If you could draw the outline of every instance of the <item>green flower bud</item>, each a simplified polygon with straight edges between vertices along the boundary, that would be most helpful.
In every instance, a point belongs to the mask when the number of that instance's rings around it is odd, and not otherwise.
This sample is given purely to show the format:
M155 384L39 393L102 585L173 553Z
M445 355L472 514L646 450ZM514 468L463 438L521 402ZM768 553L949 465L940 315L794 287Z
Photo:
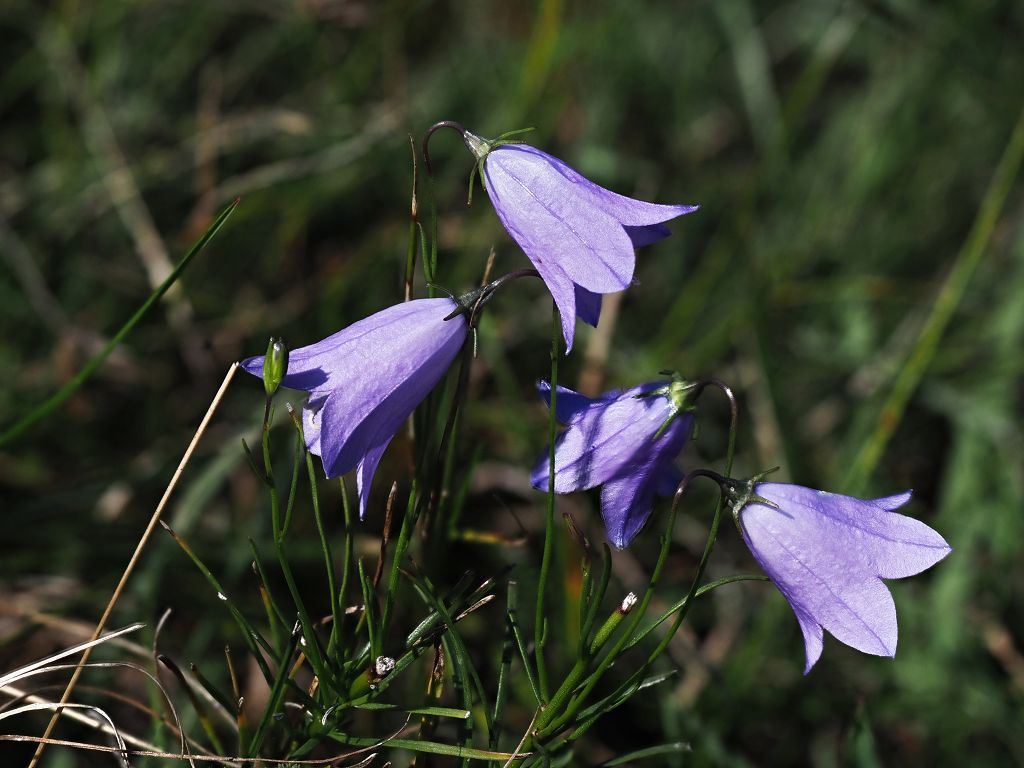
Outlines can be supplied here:
M287 372L288 362L288 349L281 339L271 338L268 344L263 366L263 381L268 398L273 396Z

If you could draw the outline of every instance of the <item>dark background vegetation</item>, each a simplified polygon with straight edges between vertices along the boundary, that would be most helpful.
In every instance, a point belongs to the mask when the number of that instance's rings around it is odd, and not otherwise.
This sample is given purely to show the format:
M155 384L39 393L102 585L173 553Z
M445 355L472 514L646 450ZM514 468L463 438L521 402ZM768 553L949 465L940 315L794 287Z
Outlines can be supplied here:
M915 488L909 511L944 533L955 552L935 570L893 586L902 631L896 661L863 656L829 639L821 663L804 678L802 641L792 612L770 584L728 585L701 604L669 650L678 678L644 694L588 737L579 765L663 740L690 743L678 765L1004 765L1024 763L1022 339L1024 335L1024 201L1014 166L993 182L1024 105L1024 6L1011 0L719 2L283 2L9 2L0 17L0 428L56 389L118 328L224 204L243 198L225 229L95 377L54 415L0 453L0 669L8 669L78 639L98 615L229 362L262 352L271 333L301 346L400 299L411 181L409 140L438 119L457 119L484 136L533 125L529 141L563 158L597 182L643 199L703 204L700 212L672 224L673 237L638 254L638 285L609 304L598 332L580 326L576 351L563 362L563 381L592 392L654 378L663 367L724 378L736 387L743 408L739 472L781 465L778 477L821 488L880 495ZM527 471L544 444L545 414L531 387L547 370L549 303L540 285L521 282L500 293L482 327L462 452L477 462L462 520L469 529L516 534L510 503L529 533L529 545L453 544L450 569L536 562L543 496L529 491ZM167 513L233 590L254 599L246 537L267 537L266 501L244 461L239 438L254 436L263 410L260 383L237 378ZM233 628L205 584L163 534L154 538L113 622L153 621L167 605L175 609L161 641L176 658L216 667ZM454 134L440 133L433 142L441 231L440 282L457 291L476 284L492 244L498 273L527 265L478 189L472 208L463 205L470 158ZM683 594L701 543L710 498L695 494L679 527L663 602ZM617 553L613 596L642 585L657 548L658 519L628 552ZM389 480L407 481L400 447L381 466L361 548L372 557ZM721 467L724 412L710 397L702 434L683 460ZM711 576L757 570L733 528L725 525ZM594 497L559 502L600 542ZM54 765L101 763L54 749ZM906 383L910 398L883 413L890 392ZM466 630L474 643L491 636L487 618ZM302 549L313 591L318 549ZM44 722L27 718L16 727L38 734Z

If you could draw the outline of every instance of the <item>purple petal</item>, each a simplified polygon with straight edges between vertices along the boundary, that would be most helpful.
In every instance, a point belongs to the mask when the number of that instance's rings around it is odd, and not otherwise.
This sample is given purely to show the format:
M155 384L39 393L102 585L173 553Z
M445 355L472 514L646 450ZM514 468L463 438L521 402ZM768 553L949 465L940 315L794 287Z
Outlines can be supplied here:
M389 438L381 444L373 447L364 455L357 465L356 470L357 492L359 500L359 514L360 520L365 519L373 479L380 460L390 441Z
M656 432L670 412L667 398L660 396L639 398L623 393L619 398L597 408L588 408L556 441L555 491L560 494L594 487L618 475L637 460L637 455ZM546 490L548 483L548 460L542 457L531 475L531 482L535 488ZM647 386L658 387L660 382Z
M489 152L485 164L485 185L499 218L534 264L550 261L575 283L588 290L599 293L614 292L626 288L632 280L635 258L633 245L618 219L594 203L592 194L579 194L579 186L569 181L551 165L549 156L519 145L508 145Z
M665 465L660 468L655 480L655 493L661 497L670 497L674 496L683 478L683 473L676 464L673 456L672 460L665 462Z
M624 228L635 248L642 247L654 243L671 235L671 231L666 225L658 223L646 226L625 226Z
M952 549L938 533L922 522L889 510L909 501L909 492L872 502L789 484L773 483L759 483L755 491L778 506L798 520L802 537L811 540L833 542L841 561L866 573L884 578L901 578L911 576L927 569L946 556Z
M622 549L630 543L651 516L655 496L673 496L682 475L673 462L692 432L693 416L687 413L677 418L658 438L651 437L622 469L619 475L604 484L601 495L601 509L608 537L617 548Z
M557 264L551 264L534 260L534 264L546 285L559 312L564 337L566 344L565 355L569 354L573 348L576 316L576 296L579 289L560 269Z
M558 384L556 402L556 418L559 423L567 425L578 419L588 409L596 404L599 405L604 401L592 399ZM550 405L550 397L551 387L548 381L539 378L535 385L539 396L546 405Z
M535 155L542 162L557 171L574 189L575 196L588 198L593 205L600 208L617 219L621 224L631 226L645 226L660 223L697 210L700 206L692 205L667 205L644 202L615 193L587 179L561 160L538 149L525 145L512 145L493 151L492 155L505 149L515 149Z
M577 285L575 288L575 295L576 313L579 318L591 326L596 327L599 321L602 299L601 294L591 292Z
M304 404L302 412L303 424L303 434L307 449L316 456L321 456L320 432L321 428L321 411L326 400L327 395L311 395Z
M333 389L339 381L347 380L369 360L376 358L376 351L394 343L394 339L413 333L426 345L430 345L430 336L437 331L438 323L456 306L449 298L415 300L392 306L359 321L316 343L290 351L287 374L281 383L289 388L313 392ZM263 355L242 360L241 366L248 372L262 379ZM446 336L456 329L454 318L445 330Z
M892 511L906 504L910 499L912 495L912 491L908 491L902 493L890 496L877 498L869 501L869 503L887 510Z
M795 611L805 644L806 661L804 675L808 674L812 668L820 658L823 648L823 629L821 625L805 612L793 606Z
M390 439L404 421L447 371L466 338L467 326L464 315L443 322L444 313L452 307L449 299L424 299L420 302L440 302L410 327L402 327L398 336L391 332L382 337L376 334L365 334L355 346L362 349L354 370L365 373L360 376L349 375L349 380L332 391L323 408L321 418L321 456L329 477L345 474L353 469L367 451Z
M750 503L741 512L741 530L751 552L790 603L803 625L812 619L842 642L866 653L893 656L896 648L896 616L890 593L882 582L865 568L851 568L849 553L834 541L809 535L803 528L807 518L803 515L791 516L788 509L778 510L756 503ZM808 653L809 663L812 657L813 646Z
M601 491L601 510L608 538L616 548L623 549L630 543L650 517L653 508L654 486L648 473L635 472L605 482Z

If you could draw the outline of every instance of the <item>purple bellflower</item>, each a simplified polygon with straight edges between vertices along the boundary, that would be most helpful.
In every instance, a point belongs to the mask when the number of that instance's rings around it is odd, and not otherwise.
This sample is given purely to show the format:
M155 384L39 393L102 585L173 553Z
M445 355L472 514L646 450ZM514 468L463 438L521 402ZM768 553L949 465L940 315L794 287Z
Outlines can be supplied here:
M674 460L692 433L693 416L674 403L669 382L654 382L623 391L609 391L594 400L564 387L557 387L556 419L567 426L555 443L555 493L567 493L585 490L601 485L601 510L608 538L619 550L628 545L651 516L655 496L670 497L683 477ZM533 488L547 491L549 481L549 455L546 450L531 474ZM536 386L542 397L549 402L550 384L540 380Z
M635 248L661 240L672 233L663 222L697 210L697 205L668 205L648 203L620 195L591 182L562 161L538 149L506 139L511 133L494 140L483 139L452 123L443 123L462 132L465 143L477 158L484 185L501 222L535 266L545 282L560 313L567 354L573 346L576 317L596 327L601 309L601 294L622 291L632 283L635 263Z
M372 480L383 452L404 421L444 375L462 347L470 328L464 313L445 319L461 306L449 297L412 300L387 308L309 346L290 351L287 362L287 372L280 384L310 393L303 410L304 437L309 451L321 457L327 477L342 476L355 468L361 519L365 516ZM250 374L263 378L264 356L246 359L240 364Z
M892 596L882 580L908 577L920 573L944 558L952 549L938 533L919 520L894 512L911 498L911 491L870 501L789 484L758 482L754 479L733 489L733 512L744 539L756 560L790 603L803 633L806 655L805 675L822 654L824 629L841 642L867 654L894 657L897 643L897 616Z

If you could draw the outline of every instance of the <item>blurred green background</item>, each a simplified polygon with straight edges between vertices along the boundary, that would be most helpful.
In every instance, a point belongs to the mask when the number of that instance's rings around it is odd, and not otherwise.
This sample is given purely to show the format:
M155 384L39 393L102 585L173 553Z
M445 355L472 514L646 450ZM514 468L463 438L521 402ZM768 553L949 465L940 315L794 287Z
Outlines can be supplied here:
M693 748L672 765L1024 765L1024 436L1021 416L1024 322L1024 186L1017 181L1024 135L1024 6L1014 0L718 2L368 2L352 1L94 2L7 0L0 11L0 429L59 387L117 330L224 204L243 198L225 229L93 379L53 416L0 452L0 671L64 645L97 616L230 361L262 352L271 333L299 347L400 299L411 187L410 141L438 119L456 119L483 136L535 125L529 140L618 192L660 202L702 203L700 212L673 223L674 237L639 252L636 287L608 303L598 331L581 326L561 380L591 392L653 378L666 367L733 383L743 406L739 472L781 465L778 477L825 489L880 495L915 488L910 512L939 530L955 548L949 559L922 576L892 585L902 628L896 661L863 656L829 639L822 661L806 678L797 621L770 584L732 584L701 605L669 651L681 675L610 719L581 750L580 766L644 745L679 739ZM463 522L479 530L517 530L495 489L517 501L530 546L460 545L452 560L475 566L534 560L543 497L528 490L527 470L544 446L545 414L531 383L546 374L549 303L541 286L522 282L500 293L482 326L463 451L477 461ZM245 376L237 378L174 499L169 518L239 591L252 591L247 536L265 539L268 525L258 484L245 465L238 438L254 435L262 413L262 388ZM440 221L440 282L455 291L474 286L493 245L498 273L527 266L478 188L472 208L463 205L471 159L454 134L439 133L431 144ZM155 537L114 621L152 620L168 605L176 609L164 640L184 659L216 659L230 630L218 605L169 540ZM685 591L709 514L699 495L679 528L664 601ZM657 520L628 552L616 555L616 594L643 584L657 548ZM701 436L683 461L720 467L725 409L710 403ZM710 576L757 570L734 529L724 526ZM580 495L563 505L600 542L594 499ZM378 472L375 499L380 510L391 479L408 477L393 449ZM366 547L372 553L380 515L367 521ZM53 750L65 766L87 758Z

